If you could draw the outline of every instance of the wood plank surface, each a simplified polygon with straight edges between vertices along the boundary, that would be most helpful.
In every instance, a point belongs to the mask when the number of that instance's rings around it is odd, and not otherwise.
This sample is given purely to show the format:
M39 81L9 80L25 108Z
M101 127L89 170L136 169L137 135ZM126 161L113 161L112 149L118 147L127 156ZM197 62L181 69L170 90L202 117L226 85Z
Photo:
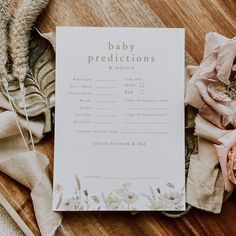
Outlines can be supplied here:
M215 31L229 37L236 36L236 0L52 0L44 13L38 18L37 27L43 32L49 32L55 30L56 25L91 26L120 26L151 27L182 27L186 28L186 50L189 56L189 60L193 59L197 64L201 61L203 53L205 34L210 31ZM132 215L128 212L115 212L65 213L62 228L60 228L60 233L65 235L74 236L106 236L145 236L168 235L236 235L236 224L234 224L236 217L236 194L234 193L227 202L224 203L222 213L217 215L194 209L186 216L180 219L170 219L156 212L148 212ZM34 235L40 235L35 218L31 201L28 190L5 175L0 173L0 193L8 202L12 208L26 224ZM53 135L51 134L44 138L36 148L49 156L52 173L53 160Z

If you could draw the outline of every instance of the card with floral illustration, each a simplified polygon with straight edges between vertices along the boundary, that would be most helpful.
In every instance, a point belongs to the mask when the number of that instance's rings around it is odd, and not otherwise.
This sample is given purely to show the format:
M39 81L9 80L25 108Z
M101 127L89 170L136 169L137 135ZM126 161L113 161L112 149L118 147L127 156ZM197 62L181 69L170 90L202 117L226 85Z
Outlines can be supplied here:
M177 211L185 210L185 174L184 141L184 29L149 28L75 27L57 27L57 68L56 91L55 130L55 157L53 199L53 211L136 211L160 210Z

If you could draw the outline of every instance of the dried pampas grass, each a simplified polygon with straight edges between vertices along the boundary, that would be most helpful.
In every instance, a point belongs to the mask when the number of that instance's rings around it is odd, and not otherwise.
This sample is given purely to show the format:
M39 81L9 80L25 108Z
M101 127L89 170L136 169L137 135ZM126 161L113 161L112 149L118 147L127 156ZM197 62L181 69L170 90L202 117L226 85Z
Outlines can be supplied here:
M23 0L13 17L13 19L10 25L10 32L9 36L11 57L13 63L12 68L13 73L13 77L17 79L22 82L24 80L29 69L28 64L28 55L30 35L31 30L38 16L42 11L48 4L50 0Z
M9 80L18 80L21 93L22 99L24 106L24 113L28 126L31 142L34 151L35 149L34 142L29 120L26 106L25 91L24 81L29 70L28 59L29 61L29 45L30 35L32 27L36 20L38 16L47 5L49 2L49 0L23 0L11 19L10 9L9 7L12 0L0 0L0 73L1 87L5 89L12 111L14 114L17 125L20 132L23 140L27 149L29 149L20 126L16 112L14 107L12 98L9 92L8 84ZM10 58L12 63L11 74L8 74L7 62L9 61L8 53L10 54Z
M6 66L8 59L8 39L7 34L8 30L7 28L10 18L9 6L11 1L12 0L1 0L0 3L0 78L1 80L6 79L7 75L7 71Z

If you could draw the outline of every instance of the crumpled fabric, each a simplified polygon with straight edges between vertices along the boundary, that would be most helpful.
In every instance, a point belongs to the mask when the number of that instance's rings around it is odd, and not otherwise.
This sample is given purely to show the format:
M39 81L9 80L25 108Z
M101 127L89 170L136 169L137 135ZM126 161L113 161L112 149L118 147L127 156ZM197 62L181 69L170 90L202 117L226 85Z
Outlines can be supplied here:
M187 75L191 77L186 86L186 94L185 99L186 103L198 109L200 114L203 113L204 118L221 128L224 128L230 124L236 127L236 119L235 106L230 103L235 103L224 92L225 86L229 85L229 81L230 75L235 68L236 44L236 37L232 39L228 39L216 33L208 33L206 37L204 58L199 67L189 68Z
M8 103L4 96L0 93L0 105L5 109L0 109L0 171L1 171L25 186L31 190L31 196L38 225L42 236L50 236L55 234L56 230L60 225L62 220L62 215L52 211L52 186L49 175L49 162L47 157L43 154L37 151L27 151L19 132L14 117L13 111L5 110L10 108ZM44 117L40 117L30 122L30 125L34 139L37 142L41 140L43 136L44 124ZM28 142L29 140L27 129L28 127L25 118L21 116L18 116L19 123Z
M236 165L235 157L236 151L236 101L231 99L225 92L224 88L230 83L230 77L235 70L236 44L236 38L229 39L216 33L207 33L204 54L204 58L199 67L195 66L190 66L186 68L186 84L185 99L186 105L190 105L198 110L198 114L195 120L195 134L198 138L198 155L191 155L190 163L186 186L186 199L189 204L198 208L215 213L220 213L226 192L230 193L234 190L234 186Z
M224 198L224 182L221 170L219 166L219 161L215 151L214 144L219 144L218 138L224 136L227 131L220 129L209 122L199 115L196 116L195 123L195 134L198 138L198 154L193 155L191 156L187 180L186 187L186 201L191 205L200 209L208 211L215 213L220 213L222 205Z
M236 144L236 128L228 133L218 139L218 140L220 144L216 145L215 146L216 150L220 163L223 174L224 180L225 190L229 192L233 191L234 189L234 185L236 185L236 176L235 172L236 168L235 164Z

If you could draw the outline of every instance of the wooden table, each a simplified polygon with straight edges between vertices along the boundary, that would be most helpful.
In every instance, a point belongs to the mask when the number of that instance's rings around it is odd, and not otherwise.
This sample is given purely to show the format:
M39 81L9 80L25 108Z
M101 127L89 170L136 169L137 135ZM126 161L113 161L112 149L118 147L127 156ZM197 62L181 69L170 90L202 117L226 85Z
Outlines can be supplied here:
M182 27L186 28L186 51L188 55L188 61L198 63L202 60L205 34L210 31L216 31L228 37L232 37L236 35L236 0L51 0L50 4L46 10L38 20L37 25L42 32L47 32L55 30L55 25L104 26L120 26L151 27ZM65 213L63 225L67 235L86 236L116 235L133 236L176 235L236 235L236 196L235 192L225 204L224 202L222 213L217 215L199 210L193 209L187 216L180 219L170 219L156 212L142 213L133 216L128 212L115 212ZM20 226L28 233L32 232L36 235L40 235L38 229L32 209L32 205L28 190L23 187L3 174L0 174L0 193L2 194L1 201ZM53 162L53 135L48 135L37 148L41 151L47 154L51 162L51 171Z

